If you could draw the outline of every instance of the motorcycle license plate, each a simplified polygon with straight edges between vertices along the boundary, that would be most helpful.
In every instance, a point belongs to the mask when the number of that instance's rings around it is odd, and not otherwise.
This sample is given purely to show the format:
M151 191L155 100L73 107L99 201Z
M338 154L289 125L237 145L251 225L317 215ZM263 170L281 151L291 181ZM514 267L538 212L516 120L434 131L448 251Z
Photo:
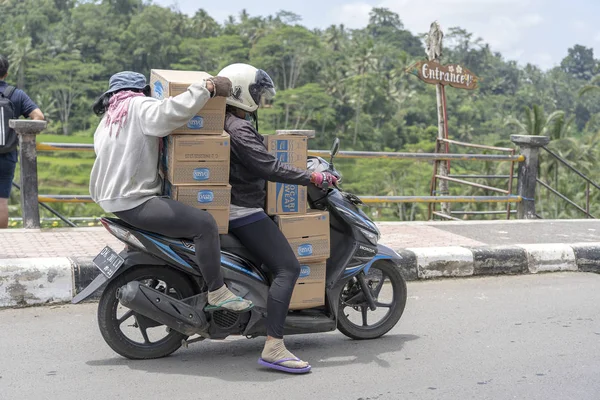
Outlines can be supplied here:
M93 259L93 263L107 278L111 278L114 274L124 263L124 259L108 246L107 246Z

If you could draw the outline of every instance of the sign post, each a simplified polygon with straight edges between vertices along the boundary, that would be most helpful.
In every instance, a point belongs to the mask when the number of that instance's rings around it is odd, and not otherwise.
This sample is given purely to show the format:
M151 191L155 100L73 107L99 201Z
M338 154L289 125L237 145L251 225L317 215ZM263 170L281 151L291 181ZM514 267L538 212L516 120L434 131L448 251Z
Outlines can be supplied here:
M441 65L443 33L438 22L432 22L426 42L428 61L419 61L408 68L407 72L415 75L425 83L436 85L437 108L438 118L438 139L436 143L436 153L449 153L448 138L448 121L445 90L446 85L461 89L472 90L477 89L479 78L459 64ZM431 184L432 196L436 189L437 177L447 178L450 170L450 161L445 162L435 161L434 166L434 172ZM449 195L448 180L440 178L439 189L439 195ZM441 203L441 212L450 217L450 203ZM429 205L431 215L432 204Z

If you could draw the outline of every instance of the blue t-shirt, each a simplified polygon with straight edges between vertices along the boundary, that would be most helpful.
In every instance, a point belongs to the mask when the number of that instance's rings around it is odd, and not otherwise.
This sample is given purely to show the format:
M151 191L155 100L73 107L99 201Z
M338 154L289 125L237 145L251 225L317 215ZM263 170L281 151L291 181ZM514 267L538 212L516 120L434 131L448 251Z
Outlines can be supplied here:
M30 98L26 93L19 89L16 89L13 93L10 99L13 104L15 112L17 117L24 116L22 117L28 118L31 112L38 108L38 107ZM8 84L5 82L0 80L0 93L4 93Z
M22 116L28 118L31 112L38 108L38 107L30 98L25 92L17 88L13 93L10 99L13 104L14 110L17 118ZM8 85L6 82L0 80L0 93L4 93ZM8 157L10 156L16 160L17 154L17 150L4 154Z

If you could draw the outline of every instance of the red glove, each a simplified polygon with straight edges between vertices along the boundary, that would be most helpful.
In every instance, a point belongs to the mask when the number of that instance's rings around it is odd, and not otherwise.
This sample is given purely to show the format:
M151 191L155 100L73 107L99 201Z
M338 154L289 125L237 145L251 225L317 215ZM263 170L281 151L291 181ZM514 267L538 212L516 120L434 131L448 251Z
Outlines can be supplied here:
M338 180L335 176L328 172L313 172L311 175L310 181L316 186L322 189L324 182L327 182L329 186L333 186L337 184Z

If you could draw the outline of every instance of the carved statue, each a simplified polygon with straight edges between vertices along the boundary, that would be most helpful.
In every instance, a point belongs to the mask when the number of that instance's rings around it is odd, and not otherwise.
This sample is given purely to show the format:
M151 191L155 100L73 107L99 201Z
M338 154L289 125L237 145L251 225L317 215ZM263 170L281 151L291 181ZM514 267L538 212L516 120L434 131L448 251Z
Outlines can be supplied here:
M436 21L431 24L430 30L427 36L426 40L427 54L430 61L435 60L439 61L442 55L442 45L443 33L439 24L437 21Z

